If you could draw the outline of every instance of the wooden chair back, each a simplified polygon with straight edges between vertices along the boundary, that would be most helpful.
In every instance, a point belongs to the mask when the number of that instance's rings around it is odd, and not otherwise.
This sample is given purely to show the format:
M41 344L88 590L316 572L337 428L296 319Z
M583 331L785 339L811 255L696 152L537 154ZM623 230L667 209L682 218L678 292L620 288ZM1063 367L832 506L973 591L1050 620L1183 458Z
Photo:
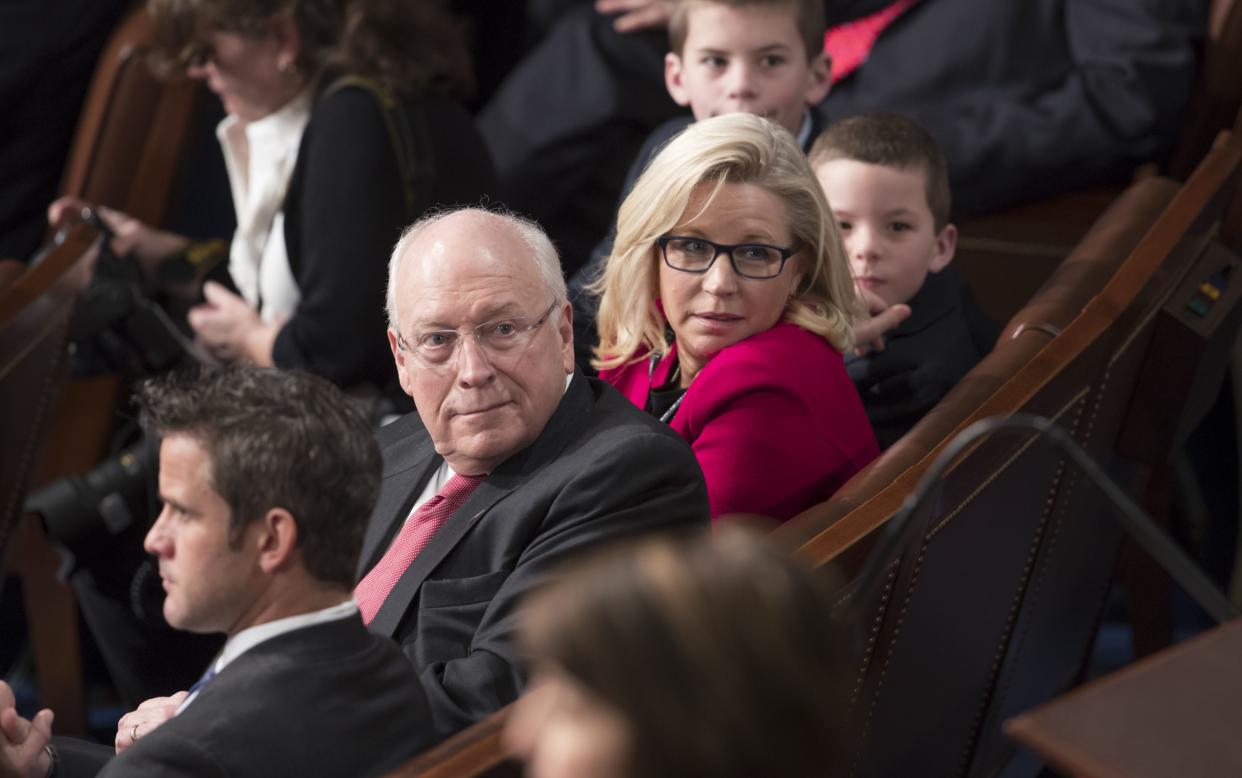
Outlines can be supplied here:
M1242 61L1242 4L1232 0L1211 0L1208 34L1204 44L1200 74L1192 92L1190 104L1167 168L1169 175L1184 180L1195 168L1207 151L1220 131L1231 126L1242 105L1242 80L1237 77L1238 64Z
M837 554L843 538L868 533L895 512L948 440L979 416L980 408L999 414L1014 403L1013 377L1036 357L1045 346L1082 312L1084 305L1101 290L1178 191L1177 183L1154 176L1131 185L1100 217L1094 226L1039 290L1007 323L993 350L913 429L843 486L829 501L808 509L777 531L789 542L803 546L813 559L826 559ZM858 506L870 503L870 511L857 512ZM854 561L861 559L858 549L852 551Z
M70 319L78 294L86 288L97 249L97 231L81 225L42 261L0 289L0 469L0 559L18 517L60 383L64 377Z
M910 542L882 567L882 579L844 590L841 621L865 631L858 649L846 642L838 650L856 666L855 683L848 698L851 752L832 755L827 775L992 775L1015 768L1012 747L1000 737L1000 721L1071 686L1079 676L1091 644L1112 573L1120 536L1097 492L1060 453L1035 441L1033 435L1008 433L991 436L975 446L945 474L937 499L912 523ZM1060 333L966 419L1023 411L1045 416L1066 428L1097 460L1110 460L1124 425L1157 315L1189 270L1209 251L1242 157L1242 142L1232 139L1218 145L1164 211L1111 280ZM895 513L889 502L870 500L804 547L821 564L866 541L867 527L884 525ZM927 468L921 463L902 476L917 480ZM823 536L837 540L835 551Z
M188 131L203 92L199 83L190 81L166 82L156 79L147 66L153 31L151 19L141 7L130 14L114 32L99 61L85 101L62 182L62 193L119 209L153 226L162 224L188 137Z

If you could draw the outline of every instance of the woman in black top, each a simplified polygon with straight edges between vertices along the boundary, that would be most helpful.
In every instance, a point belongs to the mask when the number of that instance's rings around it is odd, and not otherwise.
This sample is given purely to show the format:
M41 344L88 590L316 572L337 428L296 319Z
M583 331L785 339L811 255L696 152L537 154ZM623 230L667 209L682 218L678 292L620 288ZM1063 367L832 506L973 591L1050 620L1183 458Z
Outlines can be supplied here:
M238 225L231 245L213 247L154 229L105 207L100 213L116 233L114 250L133 253L150 273L163 280L200 281L206 301L189 311L189 322L202 346L223 360L308 369L346 387L391 385L395 376L385 337L384 294L388 254L404 226L432 207L476 202L491 189L494 176L490 159L469 115L457 101L470 87L467 53L457 31L435 3L408 0L148 0L164 68L204 80L221 99L228 115L217 130L228 166ZM54 224L80 209L83 203L64 197L49 209Z

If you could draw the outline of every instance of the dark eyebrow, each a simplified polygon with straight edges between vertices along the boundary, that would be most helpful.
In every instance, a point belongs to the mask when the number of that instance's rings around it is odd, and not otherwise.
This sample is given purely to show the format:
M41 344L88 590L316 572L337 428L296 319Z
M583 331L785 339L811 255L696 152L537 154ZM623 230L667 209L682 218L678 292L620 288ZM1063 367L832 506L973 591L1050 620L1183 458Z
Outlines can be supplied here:
M778 245L779 241L775 237L759 233L752 232L744 234L742 239L733 245L749 245L753 244L774 245ZM722 243L706 236L702 230L694 227L687 227L681 230L675 229L668 234L688 238L700 238L704 240L711 240L717 243Z
M782 43L772 43L752 50L753 54L774 53L778 52L782 53L790 51L793 49L789 45Z
M177 511L188 514L194 514L188 507L176 500L160 493L159 498L161 502Z

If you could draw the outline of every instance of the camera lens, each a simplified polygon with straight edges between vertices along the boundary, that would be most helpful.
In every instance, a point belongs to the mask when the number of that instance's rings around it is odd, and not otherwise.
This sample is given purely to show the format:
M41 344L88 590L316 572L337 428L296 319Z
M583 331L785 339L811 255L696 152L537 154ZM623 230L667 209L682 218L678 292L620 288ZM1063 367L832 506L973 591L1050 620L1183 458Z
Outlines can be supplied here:
M150 443L143 441L102 463L84 475L63 478L32 494L25 503L25 510L41 515L49 539L66 550L71 557L70 568L83 564L92 556L107 553L109 546L108 540L132 528L145 526L154 514L155 485L158 468L158 450Z

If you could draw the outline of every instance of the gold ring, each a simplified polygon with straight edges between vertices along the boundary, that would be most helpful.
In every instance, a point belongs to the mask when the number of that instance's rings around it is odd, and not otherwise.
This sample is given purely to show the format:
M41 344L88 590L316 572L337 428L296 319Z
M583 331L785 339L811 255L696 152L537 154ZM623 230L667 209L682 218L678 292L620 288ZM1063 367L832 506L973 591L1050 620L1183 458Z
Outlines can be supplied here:
M138 733L139 724L134 724L131 729L131 741L135 742L138 740L138 736L137 731Z

